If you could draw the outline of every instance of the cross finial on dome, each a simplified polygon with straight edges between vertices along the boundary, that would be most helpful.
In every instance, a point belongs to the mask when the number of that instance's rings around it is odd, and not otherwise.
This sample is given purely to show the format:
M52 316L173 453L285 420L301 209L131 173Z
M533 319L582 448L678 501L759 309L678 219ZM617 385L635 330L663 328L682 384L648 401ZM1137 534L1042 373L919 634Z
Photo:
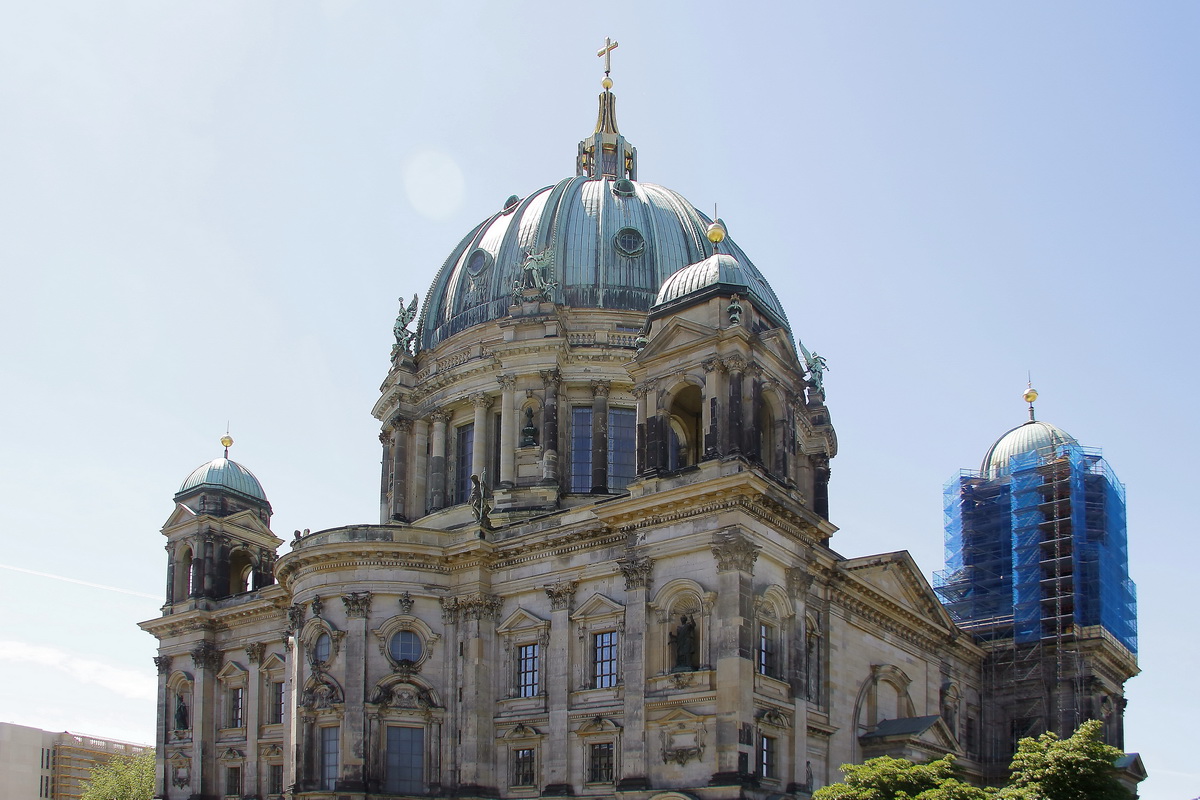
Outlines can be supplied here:
M611 67L611 52L618 47L618 43L607 36L604 46L597 51L597 56L605 59L605 76L602 81L603 91L599 97L599 108L596 125L591 137L579 143L577 161L577 175L593 178L623 179L636 180L636 150L621 135L615 117L615 97L610 90L613 84L610 77Z
M609 76L611 69L611 52L620 45L616 42L612 41L610 37L606 37L605 43L604 47L597 51L597 56L605 58L605 77L602 83L606 90L611 88L612 82Z

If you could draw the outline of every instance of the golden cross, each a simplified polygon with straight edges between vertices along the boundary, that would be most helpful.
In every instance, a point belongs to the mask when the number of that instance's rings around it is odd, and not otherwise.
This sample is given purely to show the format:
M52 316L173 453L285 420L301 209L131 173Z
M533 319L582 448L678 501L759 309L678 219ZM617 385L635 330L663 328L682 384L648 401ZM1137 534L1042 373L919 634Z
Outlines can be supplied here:
M597 52L597 57L604 57L605 61L605 70L606 76L611 72L611 51L618 47L618 43L611 40L611 37L606 37L605 46Z

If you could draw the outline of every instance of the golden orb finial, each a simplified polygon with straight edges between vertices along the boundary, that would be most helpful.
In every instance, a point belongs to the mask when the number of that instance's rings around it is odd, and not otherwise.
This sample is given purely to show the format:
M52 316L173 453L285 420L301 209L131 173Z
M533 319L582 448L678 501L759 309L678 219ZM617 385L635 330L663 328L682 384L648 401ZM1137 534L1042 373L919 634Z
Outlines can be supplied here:
M722 242L726 236L726 229L718 219L707 226L706 235L707 239L714 244Z
M228 455L229 447L233 445L234 441L228 432L223 436L221 437L220 442L224 448L224 458L228 459Z
M613 81L607 75L602 81L602 85L605 90L611 89L613 85Z
M1023 397L1024 401L1031 404L1037 400L1039 395L1036 389L1030 387L1024 392Z

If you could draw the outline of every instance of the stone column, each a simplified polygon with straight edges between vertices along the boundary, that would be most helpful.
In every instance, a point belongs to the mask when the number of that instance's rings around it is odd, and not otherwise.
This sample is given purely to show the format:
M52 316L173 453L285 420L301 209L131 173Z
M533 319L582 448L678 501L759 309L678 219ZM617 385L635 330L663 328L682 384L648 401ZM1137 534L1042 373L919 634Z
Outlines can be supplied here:
M446 488L445 481L447 423L451 414L443 410L437 410L431 416L433 425L431 441L431 449L429 462L430 498L430 512L437 511L445 507Z
M461 668L464 655L460 648L458 599L454 597L440 597L439 601L442 609L442 622L445 633L446 681L447 690L445 702L449 731L440 744L442 774L431 774L431 781L438 780L444 790L455 791L460 784L460 754L455 744L461 727L460 708L456 687L461 685Z
M762 462L761 435L763 421L760 417L760 413L763 409L761 399L762 386L761 377L761 370L757 364L749 364L748 371L751 375L749 390L744 401L744 414L743 419L748 422L743 426L743 450L752 461ZM771 465L763 465L769 468Z
M725 407L724 398L728 395L726 366L722 360L715 358L706 360L703 364L706 373L702 414L702 423L704 431L703 453L702 458L706 460L721 456L726 452L727 444L723 439L725 432L722 422L722 412Z
M408 488L409 519L417 519L427 514L428 463L427 456L429 441L429 423L424 420L413 420L412 443L410 461L415 467L411 472L412 478L411 484Z
M386 428L380 432L378 437L382 448L381 464L380 503L380 524L386 524L390 519L391 498L396 488L394 470L393 445L393 435Z
M713 785L733 785L745 782L752 776L754 751L753 728L754 648L753 566L760 549L738 532L719 534L712 547L718 570L718 593L713 628L714 649L717 684L717 718L716 729L717 771L709 782Z
M477 393L470 396L474 407L472 445L472 473L479 476L482 483L488 483L487 461L488 449L487 422L488 416L487 411L492 405L494 399L482 393Z
M412 420L397 415L392 421L393 429L391 450L392 460L392 476L390 520L403 522L408 521L406 500L409 478L408 466L409 456L409 442L413 425Z
M165 599L166 606L174 604L174 589L176 565L176 543L170 541L165 547L167 554L167 565Z
M169 773L169 766L166 760L167 749L173 724L174 710L173 698L167 684L171 671L172 657L163 655L153 657L158 674L157 689L157 716L155 740L155 797L169 798L172 790L172 777Z
M500 597L480 593L458 597L460 643L463 647L462 668L460 683L463 693L463 709L494 709L496 702L493 677L495 666L495 627L501 605ZM458 743L460 779L458 789L459 794L496 797L499 793L493 768L495 744L491 713L468 713L459 716L461 738Z
M814 478L813 501L813 510L824 519L829 519L829 508L828 485L830 477L829 457L822 454L814 457Z
M220 777L216 773L216 759L218 754L209 750L210 744L216 741L216 674L221 667L222 652L210 642L205 641L197 644L190 653L195 669L192 697L191 720L192 755L191 774L191 795L215 796L221 794ZM206 756L211 757L213 765L210 769L206 763Z
M745 360L739 356L734 356L726 360L729 373L728 381L729 385L728 405L729 409L728 438L728 454L742 454L743 408L743 374L745 367Z
M261 673L259 668L266 646L260 642L255 642L244 647L249 667L244 697L243 720L246 727L246 740L245 761L243 775L243 794L250 796L263 796L267 794L266 787L259 786L261 779L258 761L258 741L260 720L261 698Z
M216 544L211 533L205 532L203 540L202 589L202 596L209 598L214 597L215 581Z
M368 682L367 666L368 630L368 619L372 595L368 590L341 595L346 617L344 692L345 700L341 739L342 773L339 788L348 791L366 791L365 751L367 742L365 704Z
M793 625L789 633L788 672L786 676L791 688L794 715L792 762L793 778L787 788L788 794L805 790L806 778L805 766L809 760L807 738L807 677L805 658L807 627L806 623L807 595L814 578L805 567L795 567L787 570L787 588L793 603Z
M593 393L592 448L592 493L608 493L608 398L610 390L610 382L605 380L596 380L591 383Z
M543 427L542 435L543 455L543 485L554 485L558 483L559 437L558 415L559 389L561 382L561 373L556 369L540 371L543 380L544 392Z
M625 624L622 638L624 706L620 779L617 786L618 791L644 790L650 788L647 752L645 709L646 701L646 657L645 648L647 595L650 588L654 560L631 552L626 558L619 559L617 563L625 578L626 584Z
M577 584L573 581L564 581L545 588L551 602L550 642L547 649L545 684L547 691L548 720L547 743L551 745L544 754L543 771L546 784L542 795L573 795L570 773L569 749L566 744L569 740L569 705L570 681L569 676L570 616Z
M497 379L501 387L501 419L499 481L499 488L515 488L515 457L518 423L515 405L515 377L511 375L501 375Z

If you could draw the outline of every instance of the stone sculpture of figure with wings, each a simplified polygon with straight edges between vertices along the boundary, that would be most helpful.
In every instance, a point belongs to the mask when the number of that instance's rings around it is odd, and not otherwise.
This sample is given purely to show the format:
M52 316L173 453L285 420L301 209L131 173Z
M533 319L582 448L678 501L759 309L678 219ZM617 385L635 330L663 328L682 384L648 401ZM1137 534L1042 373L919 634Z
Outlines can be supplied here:
M416 318L418 303L418 297L415 293L412 300L406 308L402 297L400 300L400 309L393 330L396 342L393 351L402 350L407 354L413 354L413 344L415 340L415 334L407 329L408 324Z

